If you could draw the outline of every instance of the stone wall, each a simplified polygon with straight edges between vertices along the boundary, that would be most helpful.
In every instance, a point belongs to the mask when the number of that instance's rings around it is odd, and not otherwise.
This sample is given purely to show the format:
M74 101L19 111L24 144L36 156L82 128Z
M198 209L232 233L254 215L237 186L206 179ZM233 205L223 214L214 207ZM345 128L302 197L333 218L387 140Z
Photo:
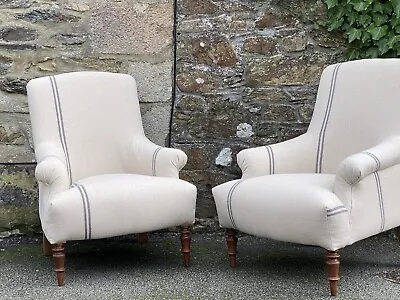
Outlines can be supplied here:
M344 60L344 41L328 32L322 27L326 19L325 5L321 1L313 0L291 1L219 0L177 0L177 68L176 83L177 89L171 134L172 146L183 149L189 156L188 164L183 173L183 177L195 183L199 189L197 217L215 217L215 208L211 193L212 186L240 177L240 172L235 160L237 152L248 147L279 142L300 135L306 131L312 114L319 77L324 67L329 64Z
M37 201L37 187L33 177L34 169L34 160L26 95L26 84L30 79L51 74L74 71L95 70L127 73L132 75L137 79L143 120L146 133L151 140L162 145L168 144L172 101L173 33L173 0L118 0L113 1L95 0L0 0L0 198L0 234L23 232L38 230Z
M243 148L282 141L305 132L312 113L319 76L324 66L343 59L343 41L324 30L325 8L320 0L289 1L220 0L139 0L4 0L0 4L0 234L37 231L39 227L37 215L37 187L33 177L34 162L25 87L30 78L69 71L98 70L133 74L137 80L145 130L150 139L165 146L171 139L171 146L184 150L190 159L181 176L199 187L197 214L200 219L216 217L211 191L212 186L241 176L235 161L235 154ZM173 16L176 3L176 43L173 42ZM174 60L173 48L176 46L176 77L172 76ZM173 107L172 126L170 122Z

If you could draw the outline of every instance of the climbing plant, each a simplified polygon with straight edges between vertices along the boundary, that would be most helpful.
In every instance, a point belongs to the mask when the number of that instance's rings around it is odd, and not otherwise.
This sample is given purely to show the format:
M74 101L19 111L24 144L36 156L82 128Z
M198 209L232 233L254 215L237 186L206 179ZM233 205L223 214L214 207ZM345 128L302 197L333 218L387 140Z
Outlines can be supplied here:
M400 57L400 0L321 0L327 5L329 30L340 30L344 32L349 42L348 53L349 59L384 57Z

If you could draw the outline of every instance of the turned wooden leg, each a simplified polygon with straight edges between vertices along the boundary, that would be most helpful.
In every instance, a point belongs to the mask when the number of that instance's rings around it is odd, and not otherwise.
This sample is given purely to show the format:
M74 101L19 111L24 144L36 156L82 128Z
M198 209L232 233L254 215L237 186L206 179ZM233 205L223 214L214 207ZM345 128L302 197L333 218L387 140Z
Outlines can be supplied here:
M65 260L65 253L64 244L60 243L62 244L57 244L53 245L52 251L52 255L54 259L55 263L55 270L58 286L63 286L65 282L65 266L64 268Z
M43 247L44 255L48 257L51 256L52 256L52 246L44 234L43 235Z
M328 271L328 278L330 286L330 290L331 296L336 296L338 292L339 271L339 267L340 263L339 259L340 255L339 255L338 251L327 251L326 258L326 263Z
M229 262L231 267L234 268L236 265L237 244L237 231L233 229L227 229L226 232L226 240L228 248Z
M190 258L190 247L191 237L189 229L189 226L183 225L185 226L181 226L180 236L181 244L181 252L183 256L184 266L187 267L189 266Z
M139 244L143 244L148 242L148 237L147 233L139 233L135 236L137 236L137 240Z

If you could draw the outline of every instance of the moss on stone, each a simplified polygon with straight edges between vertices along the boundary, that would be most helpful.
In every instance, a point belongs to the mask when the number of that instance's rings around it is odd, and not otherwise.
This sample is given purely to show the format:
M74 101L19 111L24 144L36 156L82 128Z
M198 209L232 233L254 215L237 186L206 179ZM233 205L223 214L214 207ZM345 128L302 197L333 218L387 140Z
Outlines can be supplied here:
M29 174L25 172L17 172L19 173L3 174L0 178L0 186L11 185L11 186L19 188L30 191L35 191L37 190L37 186L35 178Z

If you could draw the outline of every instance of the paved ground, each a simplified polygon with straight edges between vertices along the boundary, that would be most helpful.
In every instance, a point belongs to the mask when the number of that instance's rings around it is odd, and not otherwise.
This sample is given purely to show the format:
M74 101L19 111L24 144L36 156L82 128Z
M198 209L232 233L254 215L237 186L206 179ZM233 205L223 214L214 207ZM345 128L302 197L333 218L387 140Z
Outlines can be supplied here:
M178 235L171 233L151 234L149 243L143 245L137 244L134 238L125 237L118 239L83 242L75 242L67 244L66 283L65 287L57 287L52 269L52 259L42 256L40 237L27 238L23 237L0 239L0 299L111 299L299 299L400 299L400 284L390 281L400 279L400 243L390 234L376 236L346 248L342 252L341 278L338 297L332 298L328 296L328 286L323 262L325 252L320 248L308 247L245 236L240 236L238 248L239 253L237 269L231 269L228 265L225 249L224 239L221 234L197 234L193 236L192 245L193 249L191 267L183 268L181 260Z

